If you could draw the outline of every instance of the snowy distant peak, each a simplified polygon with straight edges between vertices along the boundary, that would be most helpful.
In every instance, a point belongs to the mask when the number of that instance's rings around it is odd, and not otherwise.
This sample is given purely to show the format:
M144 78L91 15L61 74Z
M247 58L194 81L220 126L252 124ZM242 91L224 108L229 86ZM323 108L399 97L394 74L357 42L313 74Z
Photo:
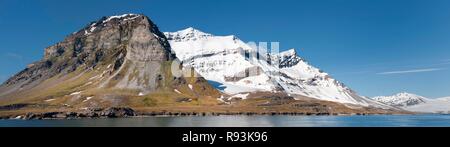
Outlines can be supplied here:
M374 97L373 99L379 102L389 105L399 107L406 110L415 112L436 113L445 113L450 114L450 101L449 97L445 98L430 99L414 94L404 92L400 93L399 93L392 96L382 96Z
M405 92L403 92L390 96L379 96L372 98L375 100L379 102L387 104L393 106L405 107L409 106L416 105L423 103L426 103L429 99L418 95Z
M448 101L450 101L450 97L445 97L441 98L437 98L437 100Z
M421 98L425 98L423 97L418 95L405 92L401 92L401 93L396 94L393 96L400 97L410 97Z
M206 33L197 29L196 29L192 27L188 27L188 28L175 32L183 36L190 35L205 36L213 36L212 34Z
M206 33L192 27L188 27L188 28L175 32L165 32L164 35L170 40L176 41L177 42L190 41L194 41L211 37L213 37L213 35L208 33Z
M388 99L403 98L407 98L422 99L428 99L426 98L425 97L410 93L404 92L400 92L402 93L398 93L391 96L379 96L372 98L375 99Z

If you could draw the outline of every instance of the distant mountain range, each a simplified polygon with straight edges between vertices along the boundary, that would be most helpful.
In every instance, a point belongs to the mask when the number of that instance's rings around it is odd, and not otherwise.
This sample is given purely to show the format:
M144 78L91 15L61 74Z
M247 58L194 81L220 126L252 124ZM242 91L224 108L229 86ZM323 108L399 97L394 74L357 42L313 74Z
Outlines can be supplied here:
M392 106L399 107L406 110L411 111L419 112L436 113L450 113L450 97L441 98L433 99L427 98L414 94L403 92L404 93L400 93L390 96L381 96L373 97L373 99L379 102Z

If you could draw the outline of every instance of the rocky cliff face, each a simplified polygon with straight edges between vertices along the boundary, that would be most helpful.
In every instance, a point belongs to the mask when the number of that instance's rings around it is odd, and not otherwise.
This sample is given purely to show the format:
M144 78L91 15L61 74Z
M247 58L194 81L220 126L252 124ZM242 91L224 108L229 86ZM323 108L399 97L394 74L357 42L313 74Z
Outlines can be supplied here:
M27 100L48 102L62 98L66 99L60 101L67 102L70 98L70 102L95 97L102 97L100 95L115 93L115 95L145 95L155 92L165 90L173 92L175 88L185 87L189 84L197 84L200 90L208 90L213 91L203 78L188 79L172 76L170 72L170 62L176 59L165 36L161 33L156 25L147 17L143 15L131 14L124 14L124 15L104 17L97 21L91 23L82 29L70 35L62 41L45 49L45 51L43 59L32 64L22 71L15 75L0 86L0 100L7 101ZM194 94L196 89L191 88Z

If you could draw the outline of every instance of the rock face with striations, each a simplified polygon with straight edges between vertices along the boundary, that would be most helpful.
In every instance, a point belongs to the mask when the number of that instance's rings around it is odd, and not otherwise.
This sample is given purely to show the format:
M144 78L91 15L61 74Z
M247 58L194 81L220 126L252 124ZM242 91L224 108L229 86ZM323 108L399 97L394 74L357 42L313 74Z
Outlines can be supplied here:
M120 100L110 100L108 104L122 105L124 95L144 95L164 90L172 91L177 88L186 87L190 84L200 87L192 90L213 90L203 78L188 79L181 77L175 77L170 74L170 62L176 59L165 36L149 18L143 15L133 14L126 14L117 16L104 17L97 21L92 22L82 29L70 35L62 41L45 49L43 59L31 64L25 69L13 76L0 86L0 102L11 103L18 101L43 101L47 102L58 101L66 103L83 100L87 102L93 98L103 98L107 96L113 99L119 97ZM98 103L94 105L103 105Z

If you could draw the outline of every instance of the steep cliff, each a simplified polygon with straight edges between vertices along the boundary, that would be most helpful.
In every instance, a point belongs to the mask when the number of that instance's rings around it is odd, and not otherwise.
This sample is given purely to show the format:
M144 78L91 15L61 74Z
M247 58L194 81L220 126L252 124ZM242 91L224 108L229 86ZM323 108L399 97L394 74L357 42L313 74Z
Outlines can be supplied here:
M179 77L172 75L172 62L177 61L165 36L161 33L156 25L146 16L134 14L125 14L117 16L104 17L97 21L91 23L82 29L70 35L62 41L45 49L44 57L12 77L0 86L0 102L7 104L23 102L31 103L46 104L53 106L75 106L130 105L145 105L144 100L137 101L132 97L145 97L149 101L160 93L164 93L168 99L175 98L198 98L203 96L218 97L219 93L201 77Z

